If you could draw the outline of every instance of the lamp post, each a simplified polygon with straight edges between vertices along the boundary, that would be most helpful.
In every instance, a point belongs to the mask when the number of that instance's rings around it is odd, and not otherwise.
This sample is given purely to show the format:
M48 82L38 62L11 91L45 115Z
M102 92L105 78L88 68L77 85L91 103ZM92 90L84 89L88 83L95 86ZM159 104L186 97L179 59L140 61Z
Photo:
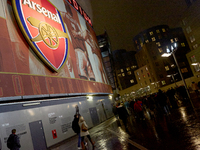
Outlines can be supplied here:
M182 80L184 84L184 86L186 90L187 94L193 108L194 110L194 106L191 100L190 94L189 93L184 79L181 71L178 63L176 58L175 53L177 49L177 43L173 43L175 44L172 46L171 45L171 49L167 49L167 53L162 54L161 57L168 57L172 54L173 57L177 67Z

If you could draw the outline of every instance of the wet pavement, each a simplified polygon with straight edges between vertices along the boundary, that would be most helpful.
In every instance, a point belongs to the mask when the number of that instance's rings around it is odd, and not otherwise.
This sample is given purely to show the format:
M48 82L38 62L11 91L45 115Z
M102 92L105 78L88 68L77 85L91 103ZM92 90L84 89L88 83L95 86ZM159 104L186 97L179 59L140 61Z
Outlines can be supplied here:
M89 131L92 138L95 142L95 150L139 150L137 149L146 150L144 149L153 150L196 150L200 149L200 98L192 96L192 102L195 108L194 110L189 100L180 101L179 108L175 109L171 109L171 114L169 115L157 114L155 119L150 119L148 111L145 111L145 120L136 120L133 115L129 116L128 121L128 126L129 127L125 128L122 122L114 117L109 119L103 123L90 129ZM77 141L78 137L76 136L71 138L48 149L50 150L77 150ZM89 141L86 142L88 143L87 149L91 150L93 149Z

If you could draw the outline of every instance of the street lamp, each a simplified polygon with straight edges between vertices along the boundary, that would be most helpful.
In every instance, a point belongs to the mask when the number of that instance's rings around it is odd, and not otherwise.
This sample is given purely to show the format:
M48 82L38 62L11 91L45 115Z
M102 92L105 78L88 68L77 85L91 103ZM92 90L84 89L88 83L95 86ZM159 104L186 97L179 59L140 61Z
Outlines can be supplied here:
M171 45L171 49L167 48L166 52L168 52L163 54L162 53L161 57L169 57L171 54L173 57L175 62L178 69L180 75L185 87L187 94L193 108L194 110L194 106L191 100L190 95L187 88L186 84L181 71L176 58L175 53L177 49L177 43L174 43L174 45Z

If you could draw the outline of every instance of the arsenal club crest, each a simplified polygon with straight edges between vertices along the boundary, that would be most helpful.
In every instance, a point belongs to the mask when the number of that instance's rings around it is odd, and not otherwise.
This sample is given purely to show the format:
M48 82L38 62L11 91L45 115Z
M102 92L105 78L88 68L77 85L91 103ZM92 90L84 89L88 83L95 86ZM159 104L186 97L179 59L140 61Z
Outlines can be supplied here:
M12 4L15 16L17 21L24 36L33 50L44 63L54 71L58 71L66 61L68 52L68 35L66 32L65 26L60 13L55 7L55 6L51 4L48 0L12 0Z

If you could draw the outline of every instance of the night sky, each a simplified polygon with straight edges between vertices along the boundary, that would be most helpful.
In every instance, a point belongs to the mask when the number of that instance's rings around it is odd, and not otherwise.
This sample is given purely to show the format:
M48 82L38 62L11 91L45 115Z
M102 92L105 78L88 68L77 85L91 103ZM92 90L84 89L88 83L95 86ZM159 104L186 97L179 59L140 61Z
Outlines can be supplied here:
M187 6L184 0L91 0L91 2L93 13L93 26L97 36L98 35L103 34L106 29L109 36L111 42L112 50L122 49L126 49L127 51L134 50L133 41L133 37L142 31L148 28L159 25L169 25L170 28L178 27L180 26L181 16L182 13L187 10Z

